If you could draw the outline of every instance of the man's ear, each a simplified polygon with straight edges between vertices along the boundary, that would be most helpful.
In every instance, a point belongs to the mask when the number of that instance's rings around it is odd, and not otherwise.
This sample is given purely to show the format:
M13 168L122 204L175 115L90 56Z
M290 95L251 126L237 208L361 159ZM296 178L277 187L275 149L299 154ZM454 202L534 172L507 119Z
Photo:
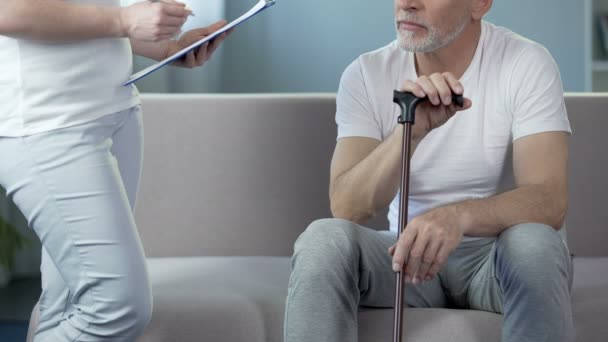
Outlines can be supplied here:
M493 3L493 0L473 0L472 7L472 18L475 20L481 20L486 13L490 10Z

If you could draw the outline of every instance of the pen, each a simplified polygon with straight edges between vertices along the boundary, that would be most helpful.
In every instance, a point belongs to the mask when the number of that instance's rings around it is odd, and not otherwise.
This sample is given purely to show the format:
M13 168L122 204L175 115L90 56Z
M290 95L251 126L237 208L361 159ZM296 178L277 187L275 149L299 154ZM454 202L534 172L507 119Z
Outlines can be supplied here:
M186 10L191 12L190 15L191 16L195 16L195 15L191 9L187 6L185 8ZM147 1L154 2L160 2L167 3L167 4L169 3L163 0L149 0Z

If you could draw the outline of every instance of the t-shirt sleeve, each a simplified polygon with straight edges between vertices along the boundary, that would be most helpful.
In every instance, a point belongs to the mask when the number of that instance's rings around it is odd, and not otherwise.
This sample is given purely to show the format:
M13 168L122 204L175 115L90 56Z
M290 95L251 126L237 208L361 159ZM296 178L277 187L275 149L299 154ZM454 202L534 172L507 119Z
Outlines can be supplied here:
M533 45L526 48L515 63L510 79L509 90L509 103L513 117L512 126L513 141L525 136L543 132L560 131L571 133L571 130L564 100L563 87L558 67L548 51L540 45Z
M337 107L336 116L336 121L338 128L338 132L337 139L348 137L365 137L382 140L382 131L380 126L374 115L373 110L364 80L360 59L357 59L347 67L343 74L341 79L336 102Z

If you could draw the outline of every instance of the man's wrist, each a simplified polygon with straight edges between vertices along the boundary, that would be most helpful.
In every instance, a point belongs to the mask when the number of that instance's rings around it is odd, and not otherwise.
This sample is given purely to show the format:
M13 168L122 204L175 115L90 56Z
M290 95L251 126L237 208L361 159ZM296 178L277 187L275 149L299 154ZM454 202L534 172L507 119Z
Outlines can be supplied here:
M425 138L428 133L418 133L413 131L415 130L412 130L412 142L416 144L418 144Z
M398 124L395 128L393 132L393 133L396 137L394 138L400 141L400 145L403 138L403 135L405 131L405 125L401 124ZM411 138L412 143L417 144L429 133L421 133L414 130L412 125Z
M467 200L449 206L451 210L453 210L454 215L456 218L456 222L457 226L462 230L463 235L468 235L471 229L475 224L475 217L472 209L473 207L471 200Z

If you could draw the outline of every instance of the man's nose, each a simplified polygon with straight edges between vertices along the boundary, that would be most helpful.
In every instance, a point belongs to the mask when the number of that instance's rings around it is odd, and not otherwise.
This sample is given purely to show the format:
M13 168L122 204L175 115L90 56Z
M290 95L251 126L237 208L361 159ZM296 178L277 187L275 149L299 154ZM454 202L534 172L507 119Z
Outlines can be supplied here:
M421 8L422 6L422 0L396 0L396 4L399 9L406 10L416 10Z

